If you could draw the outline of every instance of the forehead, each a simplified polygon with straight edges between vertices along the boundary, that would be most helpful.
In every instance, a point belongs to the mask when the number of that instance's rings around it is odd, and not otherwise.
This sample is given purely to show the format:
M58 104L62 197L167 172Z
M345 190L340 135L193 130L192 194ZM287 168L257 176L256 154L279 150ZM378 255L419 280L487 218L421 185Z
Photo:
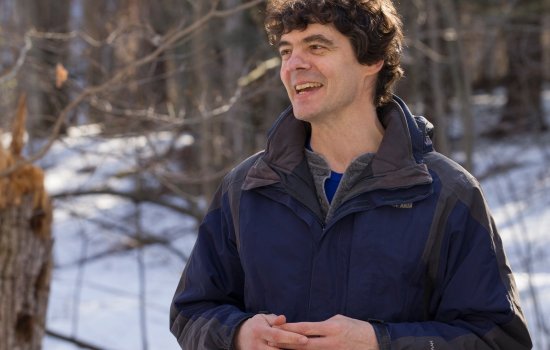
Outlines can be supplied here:
M296 44L301 42L307 39L307 38L318 37L320 36L335 42L347 39L346 37L337 30L333 24L326 24L312 23L307 26L304 30L296 29L282 35L280 39L280 45L289 44Z

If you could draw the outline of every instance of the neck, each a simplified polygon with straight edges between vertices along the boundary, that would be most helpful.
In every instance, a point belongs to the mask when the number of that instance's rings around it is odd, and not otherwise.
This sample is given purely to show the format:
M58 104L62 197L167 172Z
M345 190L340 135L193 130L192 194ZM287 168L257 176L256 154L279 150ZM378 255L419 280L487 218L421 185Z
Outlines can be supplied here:
M311 146L314 151L322 155L327 161L331 169L336 172L343 173L353 160L359 156L366 153L376 153L382 140L384 133L384 129L377 116L375 106L362 111L362 113L354 115L348 115L342 118L328 118L325 121L317 123L311 123Z

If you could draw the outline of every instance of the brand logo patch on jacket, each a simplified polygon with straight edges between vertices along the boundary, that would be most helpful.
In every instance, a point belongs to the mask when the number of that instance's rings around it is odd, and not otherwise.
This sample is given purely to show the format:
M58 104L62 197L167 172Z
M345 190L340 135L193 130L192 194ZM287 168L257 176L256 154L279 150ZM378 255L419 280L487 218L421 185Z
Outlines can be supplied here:
M393 207L401 209L409 209L413 208L413 203L400 203L402 204L397 204L393 205Z

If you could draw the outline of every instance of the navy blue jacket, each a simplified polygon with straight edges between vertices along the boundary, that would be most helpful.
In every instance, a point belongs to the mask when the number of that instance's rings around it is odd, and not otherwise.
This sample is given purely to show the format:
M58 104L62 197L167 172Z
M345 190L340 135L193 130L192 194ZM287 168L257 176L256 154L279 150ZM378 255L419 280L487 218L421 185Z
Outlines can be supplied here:
M337 314L373 322L381 349L501 349L520 350L532 347L511 271L505 257L501 242L478 182L460 166L433 150L425 118L412 116L402 101L396 99L377 112L386 132L380 148L357 182L347 192L346 198L327 223L323 219L304 151L305 141L309 131L308 124L294 118L290 107L282 114L270 132L266 149L240 164L225 177L199 230L197 241L174 297L170 317L171 329L183 349L232 349L235 332L242 322L257 313L284 314L289 322L325 320Z

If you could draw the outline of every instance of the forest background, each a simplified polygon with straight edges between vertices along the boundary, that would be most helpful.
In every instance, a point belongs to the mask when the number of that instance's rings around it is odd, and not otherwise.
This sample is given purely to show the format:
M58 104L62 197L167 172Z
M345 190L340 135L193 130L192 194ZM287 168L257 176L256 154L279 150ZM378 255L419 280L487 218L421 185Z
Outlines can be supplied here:
M275 49L269 46L263 28L264 0L39 0L0 0L0 125L8 146L15 115L26 113L24 164L34 164L44 169L53 207L53 257L53 274L44 343L45 349L159 349L178 348L168 333L167 306L194 241L198 225L221 178L239 161L263 148L268 128L289 102L278 76L280 60ZM488 196L509 209L497 225L516 227L514 237L503 239L514 244L511 263L520 276L522 300L527 298L530 326L535 334L536 349L550 349L550 323L543 311L550 295L550 232L534 233L532 227L548 227L548 220L532 223L524 203L536 201L543 207L550 207L550 158L548 125L550 117L550 2L543 0L414 0L397 3L405 25L406 41L403 62L406 74L397 91L416 114L424 115L436 126L435 143L437 150L455 159L496 192ZM504 185L492 187L490 180L506 178ZM129 332L118 323L135 324ZM527 149L536 153L534 160L524 154ZM136 314L121 310L121 301ZM0 167L0 179L11 175ZM532 159L528 166L519 159Z

